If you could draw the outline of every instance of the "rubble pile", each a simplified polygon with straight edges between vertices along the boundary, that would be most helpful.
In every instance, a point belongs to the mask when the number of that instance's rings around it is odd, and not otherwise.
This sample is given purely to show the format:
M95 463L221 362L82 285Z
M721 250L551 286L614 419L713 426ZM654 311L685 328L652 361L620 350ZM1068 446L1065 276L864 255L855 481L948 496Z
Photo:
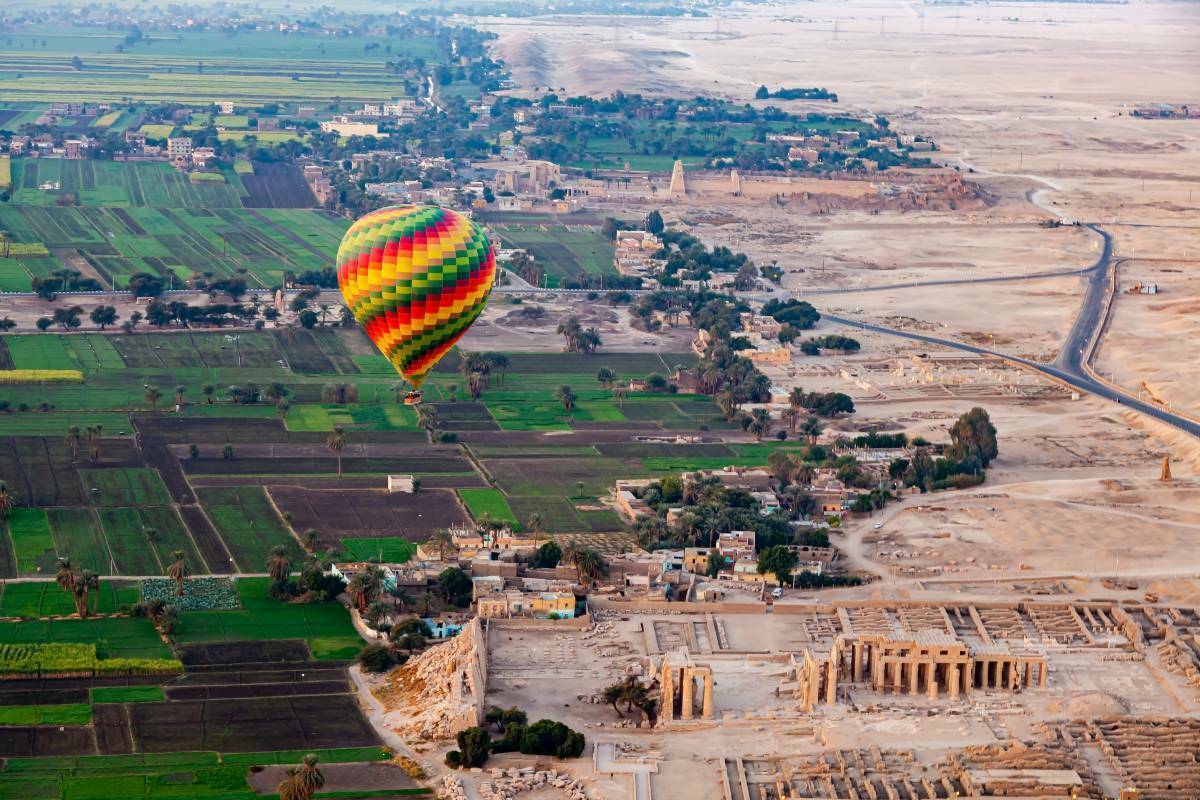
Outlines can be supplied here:
M479 655L478 649L486 646L474 626L466 626L459 635L438 646L429 649L388 673L372 692L385 706L389 714L389 723L394 720L393 712L400 712L400 722L392 728L402 736L430 741L448 740L461 728L477 723L472 719L481 704L469 676Z
M492 781L481 784L479 793L482 800L511 800L520 794L548 787L562 789L562 796L574 800L587 800L588 796L581 781L560 773L556 770L536 770L530 766L525 768L491 769Z
M467 796L461 780L454 776L448 775L443 777L441 789L438 790L437 797L441 800L467 800Z

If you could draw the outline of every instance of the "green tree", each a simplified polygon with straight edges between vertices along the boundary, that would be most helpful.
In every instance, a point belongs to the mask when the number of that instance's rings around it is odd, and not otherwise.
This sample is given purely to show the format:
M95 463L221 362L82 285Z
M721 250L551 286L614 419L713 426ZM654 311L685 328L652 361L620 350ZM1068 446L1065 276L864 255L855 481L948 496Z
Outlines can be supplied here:
M98 325L102 331L109 325L115 324L118 318L117 310L113 306L107 305L101 305L93 309L89 316L93 323Z
M152 405L152 409L156 411L158 402L162 399L162 391L153 386L146 386L144 394L144 398Z
M616 373L611 369L607 367L601 367L597 370L596 377L597 381L606 389L611 389L617 378Z
M656 208L648 214L645 222L646 230L655 235L661 234L664 228L664 221L660 212Z
M448 567L438 575L438 585L446 601L452 603L470 594L472 590L471 580L462 569L455 567Z
M979 407L974 407L960 417L950 429L951 445L947 454L959 462L975 458L984 469L998 456L997 432L986 410Z
M462 766L468 768L482 767L490 756L492 743L490 734L484 727L471 727L459 732L456 737Z
M762 550L759 554L756 571L760 574L773 574L781 586L790 583L792 573L798 561L798 556L785 545L773 545Z
M770 92L768 88L764 85L760 85L755 93L755 99L762 100L768 99L770 96Z
M761 407L756 408L752 411L748 431L754 435L757 441L762 441L763 437L770 433L772 425L770 413L768 409Z

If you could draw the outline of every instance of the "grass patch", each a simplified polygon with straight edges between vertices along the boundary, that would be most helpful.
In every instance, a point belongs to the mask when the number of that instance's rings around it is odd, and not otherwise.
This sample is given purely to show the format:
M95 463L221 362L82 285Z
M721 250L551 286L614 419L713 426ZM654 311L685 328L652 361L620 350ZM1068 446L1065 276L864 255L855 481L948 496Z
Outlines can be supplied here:
M166 700L161 686L149 685L147 686L130 686L94 687L91 691L91 703L126 703L149 702L160 702Z
M460 497L470 512L473 518L478 521L486 515L493 521L507 523L513 526L519 530L520 525L503 493L496 489L484 488L459 489Z
M57 553L45 511L37 508L16 508L9 512L7 523L16 558L18 574L35 574L52 569Z

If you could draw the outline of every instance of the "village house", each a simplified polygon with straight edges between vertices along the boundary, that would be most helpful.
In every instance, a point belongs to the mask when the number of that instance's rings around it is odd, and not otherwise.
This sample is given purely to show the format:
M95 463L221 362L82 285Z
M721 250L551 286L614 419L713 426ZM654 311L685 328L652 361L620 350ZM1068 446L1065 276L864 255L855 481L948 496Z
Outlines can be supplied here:
M653 481L649 479L617 480L612 493L619 514L630 522L635 522L642 517L652 515L653 511L639 496L640 492L649 486Z
M168 159L177 167L190 163L193 149L193 143L191 138L187 137L172 137L168 139L168 150L167 148Z

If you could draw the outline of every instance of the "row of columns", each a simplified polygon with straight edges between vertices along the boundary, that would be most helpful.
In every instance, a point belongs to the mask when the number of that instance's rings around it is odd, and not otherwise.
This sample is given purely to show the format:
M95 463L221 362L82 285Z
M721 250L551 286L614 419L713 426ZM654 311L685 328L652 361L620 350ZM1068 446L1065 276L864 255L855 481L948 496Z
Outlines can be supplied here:
M974 665L974 680L976 685L983 689L996 688L1005 688L1014 691L1018 688L1032 686L1035 668L1038 688L1043 688L1047 685L1048 671L1046 662L1042 659L1026 660L976 658Z
M680 707L679 720L690 720L695 718L696 702L696 680L702 681L701 719L712 719L714 715L713 686L713 674L709 667L687 666L676 668L665 660L661 676L662 698L660 713L660 721L674 721L675 715L676 674L678 675L680 699Z
M952 699L957 698L961 692L965 694L970 690L970 673L962 665L953 662L940 664L932 660L912 657L888 656L880 658L871 679L875 690L882 692L887 690L889 681L893 692L900 693L906 689L909 694L919 694L923 687L931 700L936 699L943 684Z

